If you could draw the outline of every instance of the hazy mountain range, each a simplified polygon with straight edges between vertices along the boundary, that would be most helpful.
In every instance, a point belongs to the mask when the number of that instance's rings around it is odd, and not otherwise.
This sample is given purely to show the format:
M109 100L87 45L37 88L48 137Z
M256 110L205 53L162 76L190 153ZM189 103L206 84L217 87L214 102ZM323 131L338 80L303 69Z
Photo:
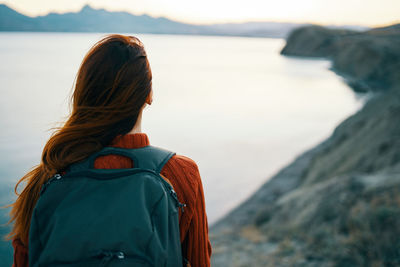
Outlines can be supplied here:
M220 24L198 25L179 22L162 17L154 17L147 15L136 15L126 12L113 12L102 9L95 9L86 4L79 12L55 13L50 13L44 16L30 17L22 14L4 4L0 4L0 31L21 31L54 32L109 32L132 33L176 34L217 35L240 36L285 38L294 28L306 25L297 23L263 22L230 23ZM366 29L366 27L356 26L342 26L345 27L360 30Z

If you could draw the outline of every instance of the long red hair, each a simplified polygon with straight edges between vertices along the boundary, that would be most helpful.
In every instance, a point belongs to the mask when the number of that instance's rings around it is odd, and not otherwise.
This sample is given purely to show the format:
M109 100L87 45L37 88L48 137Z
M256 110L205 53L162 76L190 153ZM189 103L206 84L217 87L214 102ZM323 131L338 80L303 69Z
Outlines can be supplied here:
M56 129L47 142L43 150L40 164L36 166L19 180L15 187L15 193L19 196L11 206L10 221L13 225L11 232L6 236L7 240L19 238L24 245L28 245L30 222L33 210L38 199L42 185L48 181L53 175L66 169L68 165L84 159L93 153L108 145L115 137L128 133L134 126L147 97L151 91L152 83L152 76L150 67L143 44L136 37L113 34L105 37L99 41L88 51L81 64L76 78L74 90L71 99L71 113L64 125ZM16 190L21 182L27 183L20 195Z

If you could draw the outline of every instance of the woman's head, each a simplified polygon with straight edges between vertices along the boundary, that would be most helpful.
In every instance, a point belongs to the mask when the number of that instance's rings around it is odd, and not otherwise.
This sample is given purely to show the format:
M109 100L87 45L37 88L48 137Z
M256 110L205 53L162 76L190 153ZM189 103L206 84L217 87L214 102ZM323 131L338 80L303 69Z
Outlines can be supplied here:
M144 47L140 40L132 36L116 35L107 35L95 44L85 56L80 66L76 79L75 86L71 99L72 109L69 117L65 124L54 132L43 149L41 163L20 179L15 188L16 192L19 184L23 181L27 182L25 187L15 202L12 206L10 223L14 222L13 228L7 239L19 237L25 245L28 241L29 227L33 209L39 196L41 186L55 173L62 171L72 163L82 160L94 152L109 144L116 136L126 134L134 127L145 104L151 102L152 80L152 74Z
M152 75L150 67L143 44L136 37L120 35L109 35L98 42L93 46L85 57L81 65L77 76L75 88L72 98L72 116L77 119L70 123L79 124L89 122L99 130L101 136L105 130L108 136L101 139L103 145L108 144L115 135L128 133L133 127L144 104L152 89Z
M72 110L69 118L63 127L56 134L53 143L51 138L43 151L42 160L51 170L58 170L62 169L74 161L83 159L91 152L109 144L116 136L128 133L134 126L145 104L151 95L152 87L152 74L144 47L138 38L132 36L114 35L107 36L96 43L89 51L84 58L79 69L76 79L74 91L71 98ZM52 164L52 159L60 156L68 160L62 164Z

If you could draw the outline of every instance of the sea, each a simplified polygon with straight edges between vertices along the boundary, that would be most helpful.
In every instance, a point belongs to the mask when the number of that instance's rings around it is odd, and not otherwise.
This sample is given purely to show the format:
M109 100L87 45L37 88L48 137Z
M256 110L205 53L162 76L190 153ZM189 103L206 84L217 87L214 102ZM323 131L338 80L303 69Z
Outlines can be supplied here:
M341 77L330 70L332 64L326 59L309 59L281 56L280 52L285 44L285 39L176 35L130 34L138 37L145 45L152 69L154 99L153 104L144 110L142 130L149 136L151 144L169 149L194 160L199 167L206 204L208 221L211 225L247 198L276 173L302 153L328 138L340 122L361 108L365 100L350 89ZM0 39L0 204L10 204L14 199L13 186L26 172L39 163L43 147L52 133L51 128L61 125L69 115L69 100L78 68L85 54L95 42L106 34L100 33L33 33L2 32Z

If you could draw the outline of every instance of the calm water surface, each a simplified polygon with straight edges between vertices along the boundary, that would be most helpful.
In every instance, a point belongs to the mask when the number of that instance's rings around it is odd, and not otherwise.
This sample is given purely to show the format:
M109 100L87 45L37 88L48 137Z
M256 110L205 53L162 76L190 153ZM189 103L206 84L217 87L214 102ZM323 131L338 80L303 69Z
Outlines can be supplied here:
M282 39L157 35L137 35L145 44L153 71L154 104L145 110L143 120L143 131L147 133L152 144L170 149L190 157L198 163L204 186L209 222L213 222L247 197L276 172L305 150L317 144L330 135L337 124L361 107L362 103L338 76L328 70L330 63L324 60L310 60L287 58L278 54L284 43ZM0 176L3 188L14 183L33 166L39 163L43 147L51 133L49 129L65 119L68 113L68 99L79 64L90 46L100 38L103 34L59 33L0 33L0 146ZM3 190L2 203L9 196Z

